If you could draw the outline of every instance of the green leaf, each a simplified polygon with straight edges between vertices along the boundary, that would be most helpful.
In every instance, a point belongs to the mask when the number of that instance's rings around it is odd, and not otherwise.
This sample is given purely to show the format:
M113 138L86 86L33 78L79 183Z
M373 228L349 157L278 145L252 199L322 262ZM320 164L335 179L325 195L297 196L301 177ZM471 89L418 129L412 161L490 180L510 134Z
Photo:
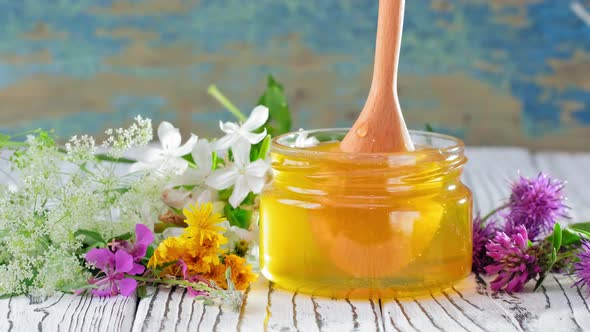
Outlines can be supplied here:
M153 256L155 250L154 247L150 246L148 246L146 252L145 258L148 260Z
M434 132L434 130L432 126L430 125L432 124L426 123L425 126L425 131L430 132Z
M82 249L82 251L83 253L87 253L93 249L96 248L101 248L106 246L106 243L102 242L98 241L100 242L95 242L90 244L86 244L85 248Z
M212 300L210 299L206 299L203 301L203 305L210 306L215 304L216 303Z
M265 159L267 156L271 146L272 138L270 135L267 135L262 141L252 146L252 148L250 152L250 161L254 161L258 159Z
M272 140L271 135L267 135L264 140L260 143L259 142L260 146L258 153L258 154L255 159L264 159L267 157L270 150Z
M219 166L223 164L223 159L219 158L218 154L214 150L212 160L212 170L215 170L220 167Z
M561 227L559 223L556 223L554 226L553 236L552 237L552 241L553 247L555 251L559 251L561 247L562 243L562 232Z
M148 296L147 287L144 285L137 287L137 295L139 298L140 299L146 298Z
M246 206L254 204L255 200L257 196L257 195L251 192L250 192L241 204L242 206Z
M267 129L267 132L273 136L277 136L289 132L291 129L291 116L284 91L283 86L279 83L270 75L269 75L266 89L258 101L258 105L263 105L269 108L269 118L267 122L263 127Z
M123 241L130 240L133 236L133 234L129 232L122 234L114 237L112 238L108 241L109 243L113 241Z
M83 243L89 245L93 244L101 243L106 245L107 241L103 238L101 234L95 231L80 229L74 233L74 237L83 236L84 238Z
M590 222L584 222L582 223L577 223L569 225L568 228L575 230L582 233L589 234L590 236Z
M190 163L188 164L193 164L194 166L195 162L193 158L191 153L188 154L181 157L188 162Z
M218 198L221 200L228 200L231 195L233 191L233 187L231 188L229 188L218 191Z
M252 216L252 211L239 208L234 208L229 204L225 206L224 211L225 217L229 220L230 225L239 227L245 229L249 229L250 223Z
M566 228L562 230L562 246L567 246L577 244L581 241L582 237L583 238L581 234L568 228Z
M557 260L557 251L554 247L551 254L551 259L548 265L546 270L542 271L536 284L533 291L535 291L541 286L547 275L552 269Z

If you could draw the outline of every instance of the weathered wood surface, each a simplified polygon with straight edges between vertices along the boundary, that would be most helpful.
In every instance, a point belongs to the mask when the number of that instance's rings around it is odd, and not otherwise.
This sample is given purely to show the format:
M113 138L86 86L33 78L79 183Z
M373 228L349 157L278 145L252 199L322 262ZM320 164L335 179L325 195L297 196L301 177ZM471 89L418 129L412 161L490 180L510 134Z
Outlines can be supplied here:
M530 285L526 292L517 295L501 294L489 291L483 278L473 275L454 287L427 297L414 299L373 301L361 300L339 300L308 296L284 291L262 279L249 290L244 304L237 313L220 306L204 306L198 301L194 301L184 290L164 288L157 289L153 296L139 301L134 298L122 298L104 299L58 294L41 304L32 304L24 297L0 300L0 331L158 331L425 331L575 331L590 330L590 304L586 301L587 291L572 286L572 277L560 275L550 276L540 291L533 293ZM520 173L532 177L541 170L568 181L567 191L573 221L590 220L590 177L586 175L590 169L590 154L552 153L533 153L519 148L469 148L467 152L470 160L463 179L475 193L475 208L485 213L499 204L509 191L508 183Z
M89 296L76 296L62 293L53 296L42 303L38 304L32 303L28 298L23 296L0 300L0 331L21 331L25 332L34 331L130 331L136 311L137 301L135 297L129 297L101 298Z

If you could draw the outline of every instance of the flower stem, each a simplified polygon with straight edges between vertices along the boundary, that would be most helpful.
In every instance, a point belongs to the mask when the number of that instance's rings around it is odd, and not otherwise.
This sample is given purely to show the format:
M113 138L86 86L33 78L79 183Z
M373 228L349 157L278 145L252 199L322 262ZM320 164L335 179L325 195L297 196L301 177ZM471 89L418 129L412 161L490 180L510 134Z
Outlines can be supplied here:
M97 160L102 161L113 162L117 163L132 164L137 162L137 161L132 159L126 158L120 157L122 158L117 158L111 157L105 154L96 154L95 157Z
M510 204L506 203L493 210L486 215L482 218L482 223L483 223L488 219L498 212L508 207L508 205Z
M100 161L103 161L117 163L132 164L137 162L136 160L120 157L122 158L117 158L109 156L105 154L95 154L95 158ZM62 153L67 153L67 150L63 148L58 148L58 151Z
M174 285L195 288L199 286L204 289L207 287L205 286L187 281L184 280L168 279L150 278L130 275L126 275L126 277L139 281L151 283L162 284Z
M240 122L244 122L247 118L234 104L229 101L229 99L222 94L215 85L210 85L207 91L209 95L210 95L214 98L222 105L232 113Z
M29 144L25 142L9 141L5 141L0 143L0 147L3 148L12 148L25 147L29 146Z

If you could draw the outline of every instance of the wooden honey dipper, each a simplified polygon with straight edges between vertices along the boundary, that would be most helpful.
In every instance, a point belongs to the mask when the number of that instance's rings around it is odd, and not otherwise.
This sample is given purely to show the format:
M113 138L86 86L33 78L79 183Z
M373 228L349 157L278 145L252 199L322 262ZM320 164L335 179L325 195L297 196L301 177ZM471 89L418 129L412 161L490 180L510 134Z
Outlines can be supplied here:
M361 113L352 128L341 142L340 147L342 151L354 153L380 153L414 151L414 146L412 142L403 117L397 91L397 76L402 34L405 0L379 0L378 22L373 76L369 94Z

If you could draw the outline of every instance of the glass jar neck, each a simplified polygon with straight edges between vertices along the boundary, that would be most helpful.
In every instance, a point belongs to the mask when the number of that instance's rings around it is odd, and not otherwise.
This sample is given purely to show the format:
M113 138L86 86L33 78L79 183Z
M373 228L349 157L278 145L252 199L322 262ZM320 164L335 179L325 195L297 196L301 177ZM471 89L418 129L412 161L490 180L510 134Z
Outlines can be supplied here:
M447 185L451 187L459 182L463 166L466 162L463 143L454 137L434 133L409 131L417 150L411 152L362 154L340 152L336 143L345 136L349 129L325 129L312 131L292 133L277 137L273 141L271 154L275 185L304 193L314 193L336 194L344 192L348 194L361 193L369 195L387 195L409 191L439 189ZM313 147L298 147L299 142L312 138L318 144L333 144L332 149L323 149L319 146Z
M334 192L340 192L344 189L360 192L386 193L401 192L409 190L425 190L458 183L466 160L462 150L444 155L427 150L422 153L418 151L410 155L392 156L385 158L362 159L343 155L316 155L312 157L307 155L285 154L275 151L271 153L274 173L274 180L277 185L299 189L303 192L312 192L319 190L327 193Z

